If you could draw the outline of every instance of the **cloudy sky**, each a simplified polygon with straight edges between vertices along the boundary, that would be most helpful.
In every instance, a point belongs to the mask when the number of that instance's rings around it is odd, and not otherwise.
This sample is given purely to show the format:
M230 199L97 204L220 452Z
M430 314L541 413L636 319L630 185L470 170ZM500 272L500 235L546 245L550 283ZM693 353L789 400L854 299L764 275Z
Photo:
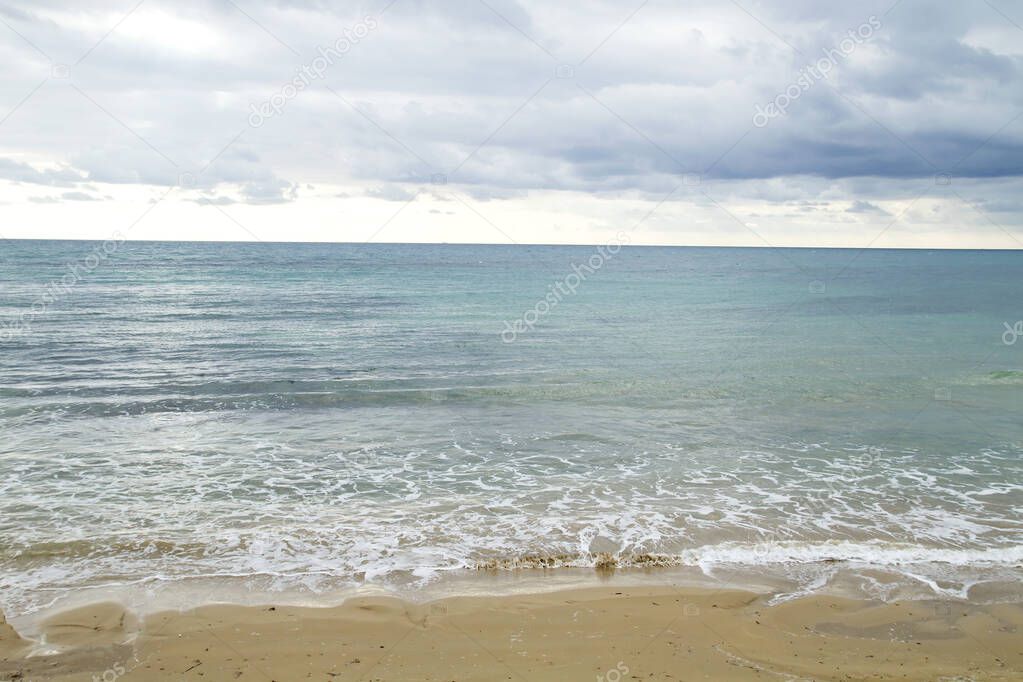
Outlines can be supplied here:
M361 3L324 0L95 0L6 0L0 11L0 237L175 239L431 242L601 243L624 231L632 243L1023 248L1023 0L891 0L823 4L814 0L617 0L387 0Z

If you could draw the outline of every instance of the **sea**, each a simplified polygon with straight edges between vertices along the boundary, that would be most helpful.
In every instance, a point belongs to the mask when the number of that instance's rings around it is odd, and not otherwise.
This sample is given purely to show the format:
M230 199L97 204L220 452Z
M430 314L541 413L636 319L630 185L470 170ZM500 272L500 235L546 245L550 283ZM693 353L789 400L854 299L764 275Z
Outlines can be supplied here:
M718 588L755 586L779 601L814 592L854 593L870 599L1023 600L1023 251L975 251L587 246L1 241L0 246L0 607L14 623L90 600L121 599L138 607L181 607L209 601L325 603L355 593L393 593L412 599L458 591L533 589L592 581L704 582Z

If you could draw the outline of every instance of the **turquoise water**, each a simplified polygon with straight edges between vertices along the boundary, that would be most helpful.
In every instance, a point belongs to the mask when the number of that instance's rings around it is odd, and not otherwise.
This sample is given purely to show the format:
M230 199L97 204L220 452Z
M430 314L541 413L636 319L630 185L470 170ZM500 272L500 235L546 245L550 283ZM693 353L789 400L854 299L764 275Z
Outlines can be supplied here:
M173 584L214 577L250 580L264 590L324 591L350 585L426 584L482 564L503 569L532 565L540 555L559 565L589 566L604 552L625 566L656 562L713 571L729 565L786 570L810 586L826 586L836 562L876 584L878 570L960 597L981 581L1018 582L1023 573L1023 343L1012 343L1023 309L1023 253L625 247L615 253L590 247L415 245L174 244L5 241L0 256L0 609L29 614L86 587Z

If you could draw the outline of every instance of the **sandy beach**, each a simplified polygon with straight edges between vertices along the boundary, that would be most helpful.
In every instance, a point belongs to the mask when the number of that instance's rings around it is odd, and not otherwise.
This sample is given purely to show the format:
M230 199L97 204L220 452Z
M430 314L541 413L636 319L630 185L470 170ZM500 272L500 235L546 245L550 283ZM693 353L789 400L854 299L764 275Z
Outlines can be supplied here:
M357 598L331 608L206 606L192 611L154 614L140 622L115 604L100 604L58 614L43 624L44 643L22 641L9 625L0 625L0 680L33 680L295 680L661 680L1017 680L1023 678L1023 604L986 605L933 601L885 603L812 596L768 607L765 597L746 592L653 587L633 588L604 586L534 595L450 598L419 605L385 597Z

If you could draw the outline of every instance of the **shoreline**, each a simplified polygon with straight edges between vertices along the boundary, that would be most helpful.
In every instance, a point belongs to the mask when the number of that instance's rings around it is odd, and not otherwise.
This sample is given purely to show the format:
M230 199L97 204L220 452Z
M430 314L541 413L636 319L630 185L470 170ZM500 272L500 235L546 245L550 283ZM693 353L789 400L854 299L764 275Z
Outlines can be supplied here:
M58 654L31 656L34 645L18 637L11 626L0 623L0 680L185 679L205 680L265 679L434 679L438 680L555 679L693 679L941 679L1008 680L1023 677L1023 603L984 604L943 600L884 602L813 594L770 606L766 595L743 590L675 587L609 585L500 596L459 596L418 603L387 596L354 597L335 607L209 605L186 611L166 611L139 618L116 603L101 603L55 614L42 623L43 643L63 650Z
M501 598L599 588L724 590L754 593L772 605L812 596L890 603L898 601L917 602L936 600L983 605L1023 602L1023 583L1019 571L1023 566L962 566L931 564L924 566L881 565L839 560L754 565L729 564L706 567L684 565L602 566L559 565L552 561L517 562L516 566L482 566L442 571L424 579L410 574L399 580L363 581L313 574L263 574L160 577L124 583L111 583L73 588L28 612L19 612L9 604L0 604L0 612L26 639L36 639L46 621L64 613L114 602L141 619L162 612L190 611L213 605L240 607L282 606L301 608L333 608L359 598L391 598L418 605L451 598ZM302 577L325 581L301 584Z

